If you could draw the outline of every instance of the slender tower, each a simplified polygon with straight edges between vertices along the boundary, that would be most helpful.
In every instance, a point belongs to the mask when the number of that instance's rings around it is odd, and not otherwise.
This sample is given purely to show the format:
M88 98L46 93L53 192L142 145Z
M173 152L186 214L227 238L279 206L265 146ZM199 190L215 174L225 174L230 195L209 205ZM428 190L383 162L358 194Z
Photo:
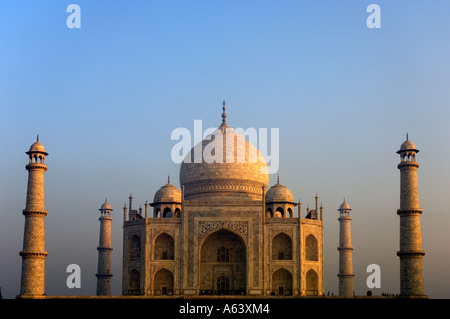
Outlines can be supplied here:
M123 231L123 237L122 244L123 242L122 253L122 257L123 255L122 262L122 293L124 296L126 289L126 284L128 281L126 267L126 261L127 259L125 258L126 254L127 247L126 246L126 233L124 229ZM125 227L125 224L127 220L127 207L125 202L123 209L123 220L122 229L126 228Z
M407 139L401 146L397 152L400 156L400 162L397 167L400 171L400 208L396 211L400 218L400 251L396 252L400 259L400 296L408 297L419 296L424 297L423 271L422 260L425 253L422 249L421 240L420 217L423 211L419 207L417 176L417 170L419 165L416 161L416 155L419 151L409 139L407 134Z
M352 219L349 215L351 210L349 205L345 202L345 198L344 201L340 206L338 210L340 214L338 220L340 224L340 232L339 247L337 248L339 252L339 271L338 275L339 279L339 296L353 296L353 280L354 276L353 271L352 256L352 252L353 248L351 244L351 234L350 223Z
M22 259L20 298L43 298L45 294L45 260L47 253L45 250L45 217L48 213L45 209L44 173L48 170L45 164L45 158L48 154L45 150L44 146L39 142L39 136L37 136L37 140L26 153L29 157L29 162L25 167L28 172L28 183L27 190L26 207L23 211L25 219L23 246L23 250L19 253Z
M96 275L97 279L97 295L102 295L107 296L111 295L111 278L113 275L111 272L111 252L113 249L111 246L111 220L112 222L111 213L111 206L107 203L106 199L105 202L99 210L101 215L99 219L100 223L100 231L98 253L98 271Z

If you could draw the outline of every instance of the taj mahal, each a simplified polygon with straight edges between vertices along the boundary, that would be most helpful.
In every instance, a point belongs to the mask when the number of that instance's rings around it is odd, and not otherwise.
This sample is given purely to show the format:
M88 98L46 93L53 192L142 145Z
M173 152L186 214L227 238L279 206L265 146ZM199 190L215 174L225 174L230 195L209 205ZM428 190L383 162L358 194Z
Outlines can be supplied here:
M144 297L163 296L211 296L215 295L297 297L324 295L323 207L316 193L315 207L302 210L302 202L294 200L292 192L278 180L274 185L270 185L267 164L256 147L228 126L223 102L222 122L217 130L223 138L223 155L231 150L236 154L240 146L245 150L245 161L210 162L186 160L180 165L178 189L170 180L154 193L152 202L146 202L143 209L134 207L132 193L123 208L123 216L114 218L123 222L122 281L122 296ZM397 152L400 157L398 168L400 172L400 208L395 212L400 218L400 245L397 254L400 260L400 297L426 297L424 291L422 260L425 253L421 246L420 219L422 212L418 202L417 170L419 165L415 158L419 151L408 137ZM45 220L47 213L45 206L44 175L47 170L45 159L48 154L38 138L28 151L28 181L26 205L24 210L25 224L23 241L21 282L19 298L45 298ZM339 257L339 296L353 297L353 275L350 205L344 200L340 206L333 209L338 216L340 234L337 250ZM111 270L111 237L120 234L111 234L112 210L106 199L100 208L100 233L98 247L97 296L110 296L113 277ZM211 139L204 139L197 147L204 149L210 146ZM258 155L256 161L251 161L249 155L252 151ZM194 147L185 158L192 159Z

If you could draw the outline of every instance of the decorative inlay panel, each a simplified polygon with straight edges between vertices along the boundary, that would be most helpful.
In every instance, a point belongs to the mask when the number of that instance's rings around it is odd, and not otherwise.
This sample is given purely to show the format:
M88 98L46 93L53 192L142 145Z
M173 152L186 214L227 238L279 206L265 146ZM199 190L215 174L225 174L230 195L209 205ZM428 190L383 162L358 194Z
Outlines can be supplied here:
M240 234L242 238L246 241L248 240L248 221L198 221L198 239L200 240L208 234L212 232L221 228L225 228L234 231L239 234Z

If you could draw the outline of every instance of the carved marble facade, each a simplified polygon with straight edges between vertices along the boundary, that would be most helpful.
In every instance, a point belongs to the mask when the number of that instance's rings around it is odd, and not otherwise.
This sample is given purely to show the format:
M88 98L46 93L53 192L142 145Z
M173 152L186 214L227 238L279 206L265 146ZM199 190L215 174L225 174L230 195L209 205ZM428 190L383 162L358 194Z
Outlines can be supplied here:
M306 216L302 216L301 203L294 202L290 191L278 182L268 189L267 164L258 156L258 162L210 163L183 162L180 169L180 190L169 182L156 192L153 203L145 203L145 213L133 209L131 195L129 206L124 208L123 295L198 295L221 294L248 295L323 295L323 238L322 207L318 207L316 198L316 210L307 210ZM231 140L241 141L247 150L257 150L240 135L234 132L225 122L225 114L222 124L215 133L231 136ZM206 139L200 143L204 150L212 139ZM153 207L153 213L150 217L148 206ZM298 214L293 214L296 206Z

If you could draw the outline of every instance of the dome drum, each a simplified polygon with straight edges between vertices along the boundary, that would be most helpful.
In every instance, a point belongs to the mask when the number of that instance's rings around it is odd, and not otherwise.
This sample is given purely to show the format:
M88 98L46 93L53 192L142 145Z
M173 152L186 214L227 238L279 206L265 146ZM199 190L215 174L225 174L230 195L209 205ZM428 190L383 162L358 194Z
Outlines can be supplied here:
M261 200L262 198L264 184L248 180L249 181L244 181L236 179L211 179L207 180L197 181L184 184L185 188L184 195L187 200L205 196L220 196L223 200L227 197L246 197L255 200Z

